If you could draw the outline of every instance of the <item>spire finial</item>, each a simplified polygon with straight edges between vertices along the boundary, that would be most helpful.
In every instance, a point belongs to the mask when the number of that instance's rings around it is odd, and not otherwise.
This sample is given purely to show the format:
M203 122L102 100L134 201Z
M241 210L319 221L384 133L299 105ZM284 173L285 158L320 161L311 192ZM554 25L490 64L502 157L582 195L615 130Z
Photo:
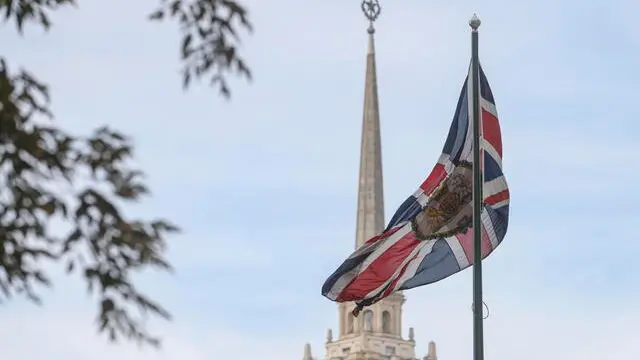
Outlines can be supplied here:
M304 351L303 360L313 360L312 354L311 351L311 345L308 343L306 343L304 349Z
M438 360L437 354L436 351L436 345L434 341L430 341L428 345L428 353L424 360Z
M368 31L371 35L375 30L373 24L379 16L381 11L381 7L378 0L363 0L361 6L363 12L370 23Z

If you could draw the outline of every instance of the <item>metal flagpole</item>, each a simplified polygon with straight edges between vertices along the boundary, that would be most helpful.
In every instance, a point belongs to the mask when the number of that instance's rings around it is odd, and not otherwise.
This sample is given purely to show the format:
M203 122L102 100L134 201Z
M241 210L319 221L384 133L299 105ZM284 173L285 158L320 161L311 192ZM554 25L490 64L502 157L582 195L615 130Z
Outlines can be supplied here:
M468 23L472 29L472 66L471 71L473 107L472 111L473 117L473 238L474 242L473 283L473 360L484 360L483 341L483 313L482 286L481 221L480 217L482 209L482 175L480 166L481 162L480 139L480 122L481 120L479 74L478 37L478 29L481 23L480 19L475 14Z

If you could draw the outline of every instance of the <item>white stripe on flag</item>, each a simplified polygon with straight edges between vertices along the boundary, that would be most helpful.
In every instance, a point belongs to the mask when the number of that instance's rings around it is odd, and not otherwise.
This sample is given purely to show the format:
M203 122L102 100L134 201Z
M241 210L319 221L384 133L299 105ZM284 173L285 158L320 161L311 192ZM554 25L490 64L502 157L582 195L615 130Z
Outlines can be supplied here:
M350 271L342 275L333 285L327 296L331 299L336 299L348 284L357 276L367 269L372 262L374 261L382 254L386 251L411 230L411 223L407 222L402 227L385 239L379 240L383 244L370 254L364 262Z
M455 236L446 238L446 241L449 245L459 265L460 269L463 269L469 266L469 261L464 250L459 241Z
M496 203L490 206L495 209L498 209L504 206L509 204L510 200L511 199L507 199Z
M488 236L493 249L494 249L499 245L498 240L489 215L487 211L483 210L481 214L481 220L483 224Z
M497 151L490 142L489 142L484 138L482 138L482 149L489 154L500 167L502 167L502 159L498 152Z
M394 291L401 287L408 280L415 276L417 270L423 260L425 256L431 253L434 245L438 239L424 240L420 247L420 251L416 258L411 261L406 270L399 280L396 284Z
M483 196L485 200L489 197L508 189L504 176L500 176L492 180L484 182L483 187Z
M497 110L496 106L487 100L481 97L481 105L484 109L495 117L498 118Z
M406 256L400 265L396 269L393 275L390 277L382 284L374 290L367 294L365 298L367 299L373 297L382 291L386 287L396 278L397 278L399 274L406 264L419 252L425 247L426 242L420 242L411 252L411 253Z
M469 68L469 73L466 84L467 90L467 109L468 117L467 130L464 142L464 146L460 154L460 160L472 162L473 138L472 134L473 124L474 119L473 116L473 98L472 79L473 73L471 64Z
M405 224L399 229L388 237L382 240L378 240L383 243L374 252L370 254L364 262L355 268L341 276L332 287L327 296L332 299L337 298L347 285L357 276L368 268L370 264L378 258L382 254L401 239L401 238L412 230L411 223L406 221Z
M387 238L381 241L385 242L370 255L367 258L363 263L360 273L366 270L371 264L373 262L406 235L412 231L412 227L411 222L405 222L405 224L398 230Z

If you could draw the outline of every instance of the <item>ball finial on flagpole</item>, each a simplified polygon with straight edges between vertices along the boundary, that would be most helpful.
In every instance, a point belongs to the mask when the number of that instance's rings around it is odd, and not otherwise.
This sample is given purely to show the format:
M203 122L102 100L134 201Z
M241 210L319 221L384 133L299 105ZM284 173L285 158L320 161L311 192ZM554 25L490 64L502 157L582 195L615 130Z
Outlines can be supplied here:
M481 24L481 20L478 18L476 14L475 13L469 21L469 24L473 31L477 31L477 30Z

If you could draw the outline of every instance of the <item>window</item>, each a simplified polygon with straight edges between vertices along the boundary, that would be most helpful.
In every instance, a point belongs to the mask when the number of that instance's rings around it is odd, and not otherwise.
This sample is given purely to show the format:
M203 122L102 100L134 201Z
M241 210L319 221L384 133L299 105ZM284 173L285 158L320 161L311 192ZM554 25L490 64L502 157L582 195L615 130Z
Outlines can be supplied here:
M364 313L363 318L364 316L364 330L367 331L373 331L373 312L370 310L366 310Z
M347 325L347 333L353 333L354 331L354 318L352 314L350 313L348 314Z
M350 349L348 346L347 348L343 348L343 355L346 355L350 353Z
M390 333L391 331L391 316L389 312L388 311L384 311L382 314L382 332L386 333Z
M385 349L385 355L392 356L390 355L395 355L395 347L389 346L388 345Z

